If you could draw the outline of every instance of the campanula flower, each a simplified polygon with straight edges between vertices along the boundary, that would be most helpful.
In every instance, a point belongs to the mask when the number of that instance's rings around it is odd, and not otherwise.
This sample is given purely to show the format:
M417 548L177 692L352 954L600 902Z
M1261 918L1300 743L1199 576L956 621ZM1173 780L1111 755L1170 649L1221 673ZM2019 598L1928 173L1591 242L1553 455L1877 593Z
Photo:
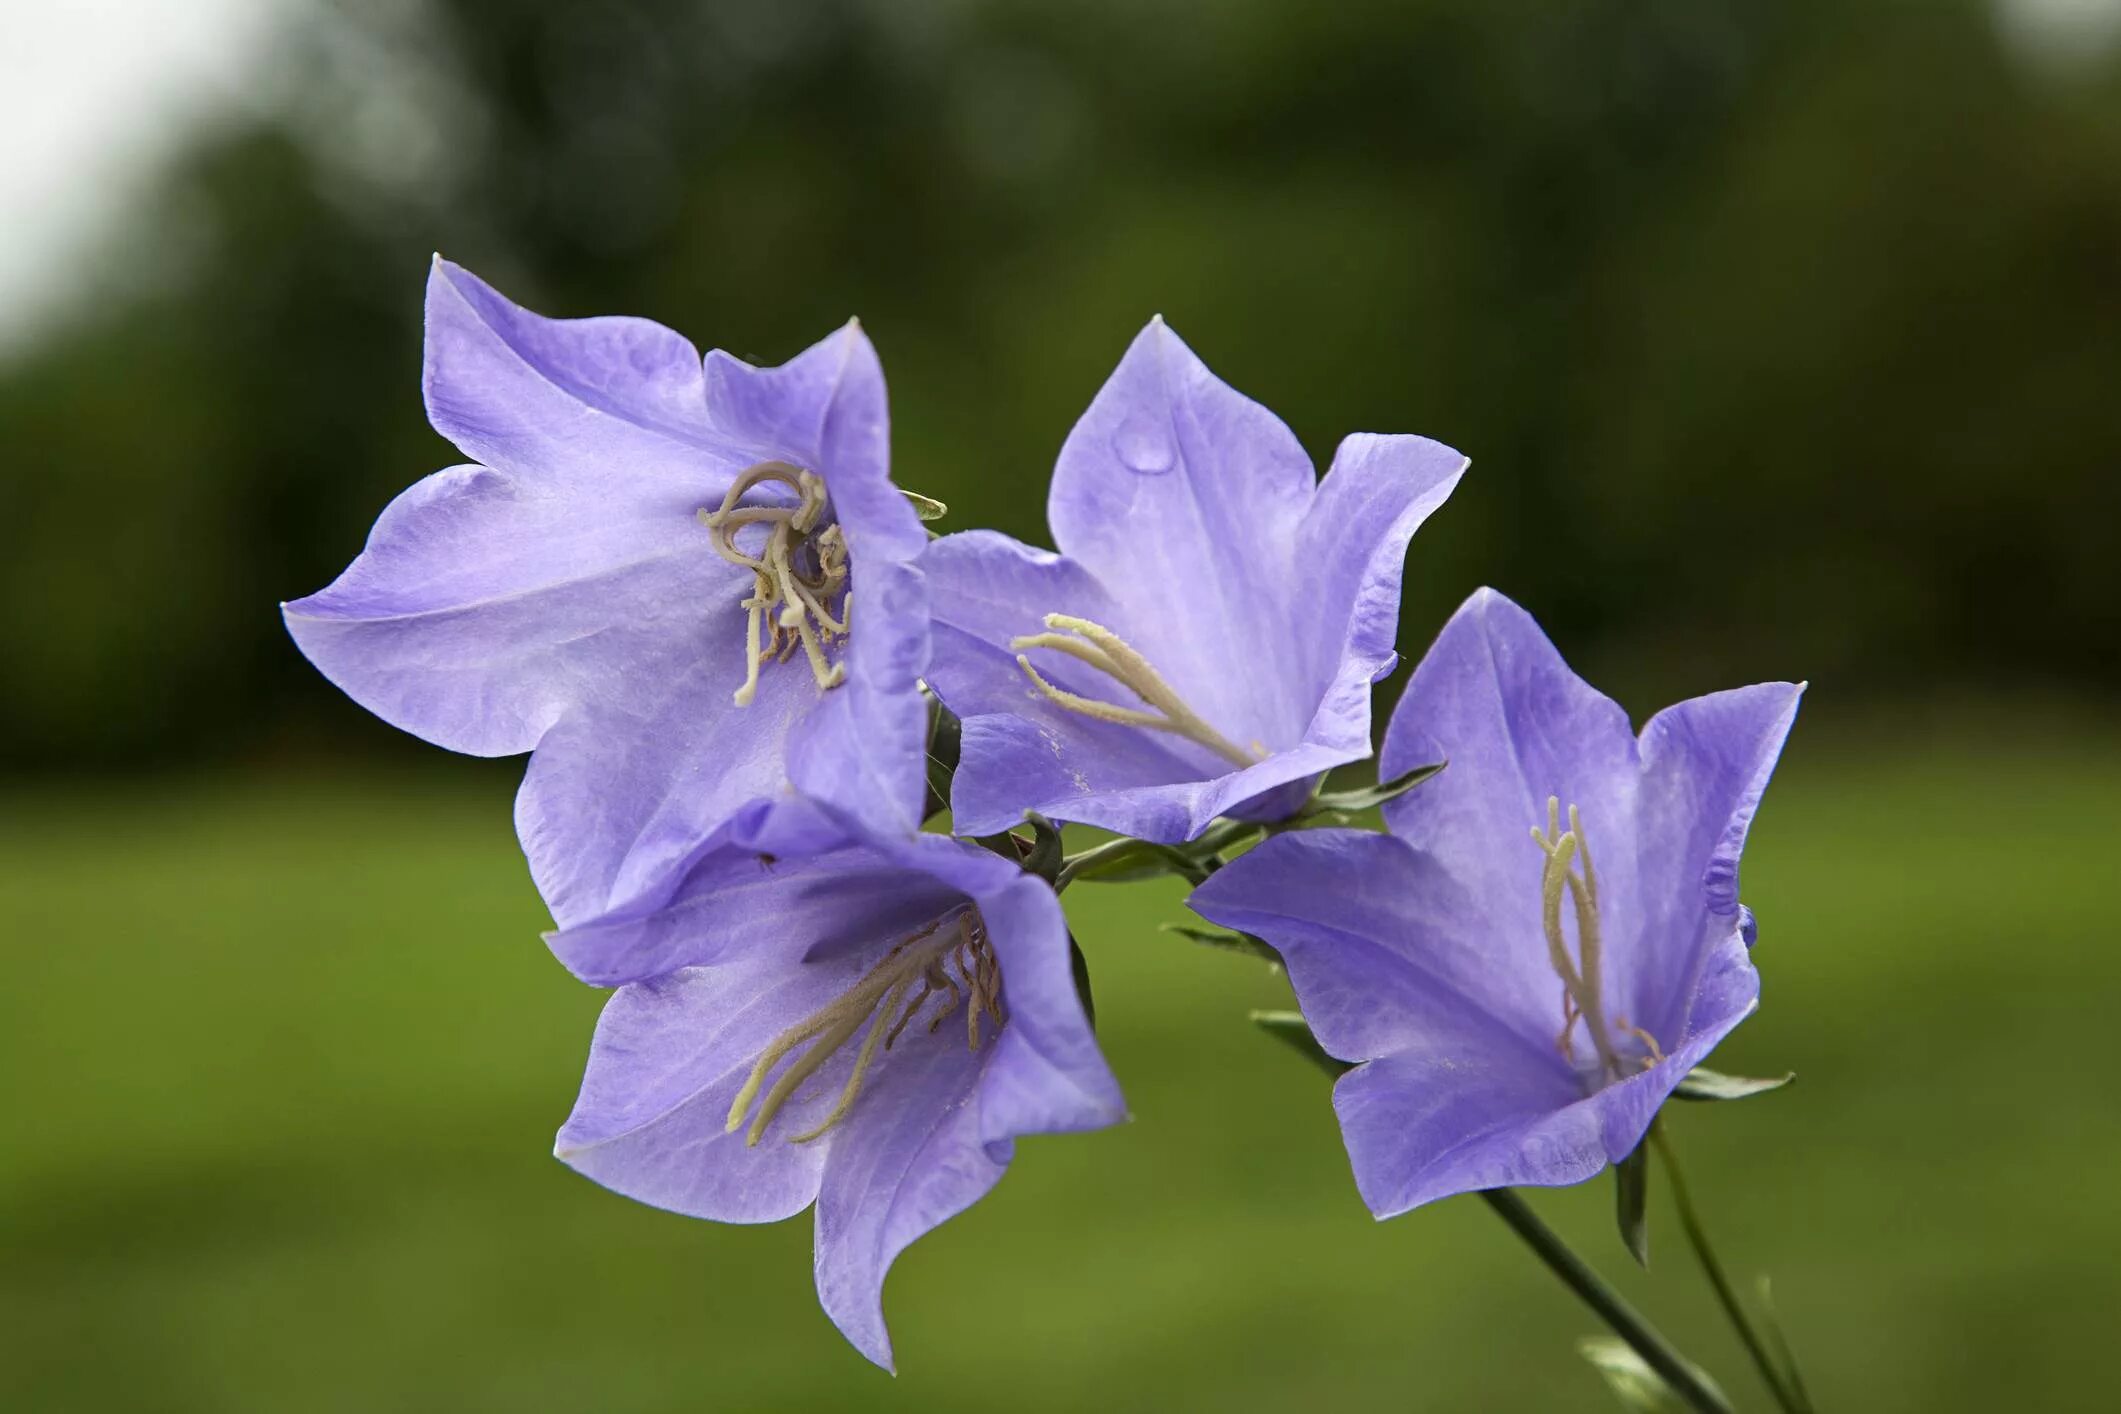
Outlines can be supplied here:
M1460 454L1422 437L1357 435L1345 439L1323 481L1281 420L1221 382L1159 318L1143 330L1063 445L1047 505L1058 555L982 530L944 537L922 556L936 613L930 685L963 722L962 754L952 802L959 833L982 835L1009 827L1030 811L1169 843L1192 838L1218 815L1276 819L1296 810L1321 772L1370 753L1370 686L1391 667L1404 554L1415 528L1446 499L1466 465Z
M616 1192L679 1213L727 1222L776 1222L815 1204L817 1289L827 1315L865 1356L889 1369L892 1352L881 1309L882 1284L894 1257L913 1241L979 1199L1002 1177L1018 1135L1096 1129L1125 1117L1119 1089L1096 1045L1072 976L1068 930L1052 889L1011 862L974 845L933 835L790 834L788 811L773 820L778 838L758 834L750 811L695 861L670 903L656 914L559 931L549 938L557 956L586 981L619 985L597 1028L579 1101L555 1145L561 1160ZM810 848L803 858L774 854L773 848Z
M1486 589L1459 609L1419 667L1389 726L1380 769L1388 775L1439 759L1450 763L1439 775L1384 806L1390 835L1334 829L1278 836L1237 859L1193 894L1193 908L1218 923L1258 934L1280 949L1307 1021L1325 1050L1357 1065L1336 1084L1335 1103L1361 1195L1380 1218L1456 1193L1508 1185L1571 1185L1630 1155L1678 1081L1758 1004L1751 915L1738 901L1738 863L1747 832L1798 706L1801 684L1768 683L1688 700L1658 714L1635 736L1623 709L1575 676L1527 613Z
M716 350L704 359L674 331L637 318L546 319L516 306L462 268L436 259L428 285L424 390L431 424L475 463L440 471L408 489L383 512L359 557L324 591L283 606L289 629L306 656L355 700L398 727L451 750L489 756L534 751L517 803L518 829L540 889L562 925L654 902L687 856L750 801L791 799L791 786L879 824L913 828L920 803L924 715L917 682L926 650L925 598L911 560L927 540L913 509L888 479L886 393L874 349L853 323L782 366L758 369Z

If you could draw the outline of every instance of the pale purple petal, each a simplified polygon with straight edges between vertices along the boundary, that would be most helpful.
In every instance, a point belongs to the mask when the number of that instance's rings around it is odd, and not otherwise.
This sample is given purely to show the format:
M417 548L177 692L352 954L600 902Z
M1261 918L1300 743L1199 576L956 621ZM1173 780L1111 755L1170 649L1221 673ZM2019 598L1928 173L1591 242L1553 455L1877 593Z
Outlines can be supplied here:
M1580 805L1602 887L1627 913L1636 903L1632 874L1637 745L1625 711L1574 674L1528 614L1495 591L1482 589L1456 611L1414 673L1387 729L1378 771L1385 778L1443 760L1447 769L1384 807L1392 832L1437 858L1454 877L1486 902L1498 932L1522 939L1533 960L1542 956L1539 905L1544 856L1529 832L1546 824L1548 798Z
M892 1263L910 1243L982 1198L999 1180L1012 1157L1012 1145L981 1142L978 1088L990 1055L968 1050L962 1032L920 1038L882 1067L840 1129L827 1137L832 1148L817 1197L815 1270L820 1303L854 1347L879 1366L893 1368L891 1346L882 1311L882 1285Z
M1642 946L1616 961L1615 989L1642 1024L1661 1035L1678 1017L1706 954L1735 928L1745 932L1738 895L1738 863L1749 829L1798 709L1803 684L1766 683L1692 699L1662 711L1646 724L1641 737L1641 782L1636 829L1641 858L1645 920ZM1709 927L1700 926L1705 903Z
M1366 831L1326 829L1274 836L1209 878L1192 895L1188 905L1212 922L1265 937L1281 950L1304 1013L1323 1047L1343 1060L1366 1061L1411 1044L1435 1025L1449 1024L1472 1036L1475 1020L1487 1027L1489 1048L1527 1053L1565 1080L1572 1078L1554 1043L1561 1026L1560 991L1536 920L1530 933L1514 935L1498 930L1490 900L1470 891L1431 856L1395 838Z
M556 1141L555 1154L577 1171L637 1201L693 1216L733 1222L773 1222L801 1211L816 1195L827 1152L824 1147L776 1142L747 1146L745 1134L726 1132L730 1105L761 1052L779 1032L821 1007L847 980L844 969L801 969L768 937L764 946L715 967L690 969L616 991L598 1024L580 1098ZM799 1134L828 1111L837 1090L823 1074L776 1118Z
M1087 569L1113 598L1135 610L1131 641L1195 709L1231 740L1285 748L1301 738L1316 703L1300 680L1302 651L1290 633L1284 591L1294 582L1296 530L1311 502L1315 478L1310 461L1287 427L1270 412L1218 379L1159 318L1140 333L1063 445L1049 495L1049 520L1060 552Z
M875 830L910 833L919 827L926 798L926 745L929 723L927 704L919 689L929 661L930 633L926 584L919 570L904 562L871 559L854 575L859 594L848 611L859 618L842 663L847 678L792 728L786 744L788 781L798 790L858 817Z
M1408 545L1417 530L1449 497L1469 464L1463 454L1422 436L1357 434L1345 438L1296 532L1295 563L1302 568L1294 611L1309 623L1297 633L1305 692L1320 703L1305 740L1335 749L1369 750L1370 687L1395 666L1402 578Z
M710 505L744 464L710 424L701 356L683 336L645 319L614 316L561 320L545 318L515 305L469 272L437 257L427 287L424 388L433 426L477 462L527 478L545 488L582 492L593 482L610 489L659 484L673 494L685 489Z
M809 672L798 664L762 673L754 702L737 707L731 695L745 675L741 657L730 649L743 629L743 613L732 598L714 608L694 607L696 626L642 643L641 651L593 693L584 693L538 745L516 799L516 824L534 879L560 927L653 901L715 825L752 801L788 793L783 741L822 696Z
M302 650L334 684L391 724L449 749L481 756L529 751L573 702L618 683L700 617L699 605L734 601L742 591L739 571L711 555L684 488L619 488L598 477L583 483L522 480L485 467L458 467L430 476L400 495L380 516L361 555L325 590L282 607L289 630Z
M773 838L797 803L774 812L754 807L697 853L666 901L646 913L600 918L546 935L558 960L583 981L606 986L648 979L679 968L711 963L756 947L761 939L801 937L809 950L832 954L864 942L907 934L942 913L961 897L961 891L891 854L849 843L843 830L814 836L808 846L824 850L805 856L805 841L792 836Z

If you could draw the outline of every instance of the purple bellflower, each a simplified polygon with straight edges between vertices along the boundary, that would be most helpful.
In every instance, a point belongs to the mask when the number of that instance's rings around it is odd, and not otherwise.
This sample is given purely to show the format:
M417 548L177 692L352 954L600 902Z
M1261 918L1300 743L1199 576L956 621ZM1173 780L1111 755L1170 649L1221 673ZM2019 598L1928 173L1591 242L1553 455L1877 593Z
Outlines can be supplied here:
M1359 1190L1380 1219L1452 1194L1511 1185L1556 1186L1582 1181L1631 1154L1677 1083L1758 1003L1751 914L1738 901L1738 864L1746 833L1797 709L1802 685L1773 682L1696 698L1658 713L1636 737L1623 710L1572 673L1529 615L1500 595L1483 589L1458 610L1414 675L1388 729L1380 769L1387 775L1446 759L1442 773L1384 807L1390 835L1328 829L1273 837L1211 878L1191 899L1202 916L1261 936L1280 949L1307 1021L1327 1052L1358 1065L1338 1081L1334 1100Z
M922 556L936 613L930 686L963 721L962 753L952 801L958 833L980 836L1010 827L1030 811L1169 843L1196 837L1218 814L1266 820L1294 813L1324 770L1369 755L1370 686L1391 667L1404 554L1413 531L1447 498L1467 463L1458 453L1419 436L1347 437L1322 482L1287 426L1218 379L1159 318L1142 331L1063 445L1047 507L1058 555L982 530L947 536Z
M679 1213L728 1222L776 1222L815 1203L816 1283L825 1312L865 1357L892 1366L880 1295L890 1264L908 1244L984 1196L1008 1167L1016 1135L1097 1129L1126 1116L1119 1089L1097 1047L1073 979L1068 931L1055 895L1044 882L980 847L935 835L832 835L829 824L793 829L788 810L772 820L778 839L756 832L765 812L752 810L695 860L667 907L652 914L558 931L549 940L560 959L586 981L619 985L598 1025L580 1098L555 1145L562 1161L618 1193ZM776 856L764 846L793 847L804 857Z
M516 306L465 270L437 258L427 287L424 391L431 424L474 461L421 480L384 510L359 557L326 590L283 607L299 647L342 690L392 724L453 751L492 756L535 751L517 800L517 827L541 892L561 925L655 904L691 852L751 801L816 796L881 827L916 827L926 718L917 687L927 645L925 596L912 560L927 540L913 507L889 482L885 385L873 347L853 323L778 368L755 368L716 350L705 357L673 330L636 318L546 319Z

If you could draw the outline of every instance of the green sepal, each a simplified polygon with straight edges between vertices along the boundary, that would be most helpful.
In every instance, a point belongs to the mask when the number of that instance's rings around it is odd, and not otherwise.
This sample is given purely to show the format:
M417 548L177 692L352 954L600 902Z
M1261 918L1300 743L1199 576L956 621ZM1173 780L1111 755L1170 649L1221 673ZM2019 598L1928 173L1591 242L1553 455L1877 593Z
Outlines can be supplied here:
M925 759L927 795L922 820L931 819L949 808L955 772L959 764L961 747L961 722L939 699L930 697L930 720Z
M1619 1233L1624 1245L1640 1266L1647 1269L1649 1265L1647 1218L1647 1204L1649 1173L1647 1143L1641 1144L1615 1167L1616 1189L1616 1218Z
M1087 851L1066 863L1061 876L1061 885L1081 881L1108 883L1132 882L1171 875L1177 876L1196 886L1205 880L1209 872L1200 861L1180 848L1145 840L1123 839Z
M1282 967L1282 960L1277 950L1264 940L1248 933L1200 927L1186 923L1167 923L1158 924L1160 931L1176 934L1203 945L1258 958L1277 968Z
M1789 1084L1797 1078L1793 1072L1770 1078L1756 1078L1727 1075L1697 1066L1673 1090L1673 1098L1698 1102L1733 1100L1771 1092Z
M1321 792L1312 799L1306 813L1356 814L1379 806L1408 792L1445 769L1447 762L1439 762L1415 768L1390 780L1370 786L1339 791Z
M1023 854L1022 868L1056 887L1063 863L1061 831L1052 821L1036 812L1028 812L1025 821L1034 834Z
M919 520L925 523L941 520L948 515L948 506L940 501L913 491L900 488L902 494L912 505Z
M1624 1341L1611 1336L1590 1336L1578 1340L1577 1351L1595 1368L1622 1406L1639 1414L1687 1414L1689 1405Z
M1096 1025L1095 1006L1087 960L1071 930L1069 936L1071 975L1088 1024L1094 1033Z
M1335 1077L1352 1068L1352 1064L1333 1057L1320 1046L1301 1014L1293 1011L1279 1010L1255 1010L1248 1014L1253 1024L1290 1047Z

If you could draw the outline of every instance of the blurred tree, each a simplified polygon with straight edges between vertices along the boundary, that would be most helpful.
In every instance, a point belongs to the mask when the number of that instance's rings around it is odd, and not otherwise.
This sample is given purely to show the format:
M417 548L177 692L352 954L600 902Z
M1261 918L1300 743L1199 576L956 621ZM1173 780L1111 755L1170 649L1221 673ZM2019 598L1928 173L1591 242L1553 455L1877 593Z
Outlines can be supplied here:
M11 468L0 509L0 763L23 768L296 745L361 721L298 661L271 608L336 573L387 496L456 455L424 429L417 397L419 284L440 247L546 313L641 312L751 358L779 359L859 312L892 373L898 473L975 522L1039 539L1045 473L1068 426L1139 323L1161 310L1229 380L1283 413L1322 462L1347 429L1422 430L1468 450L1477 472L1417 545L1403 647L1417 654L1447 608L1478 582L1497 582L1541 613L1579 659L1644 695L1780 674L1832 678L1840 691L2022 675L2113 688L2121 589L2105 570L2120 509L2121 406L2108 387L2121 361L2121 76L2110 60L2053 87L2007 60L1985 4L1665 0L1326 6L970 0L949 4L339 0L303 13L252 117L203 132L110 251L101 295L0 372L0 438Z

